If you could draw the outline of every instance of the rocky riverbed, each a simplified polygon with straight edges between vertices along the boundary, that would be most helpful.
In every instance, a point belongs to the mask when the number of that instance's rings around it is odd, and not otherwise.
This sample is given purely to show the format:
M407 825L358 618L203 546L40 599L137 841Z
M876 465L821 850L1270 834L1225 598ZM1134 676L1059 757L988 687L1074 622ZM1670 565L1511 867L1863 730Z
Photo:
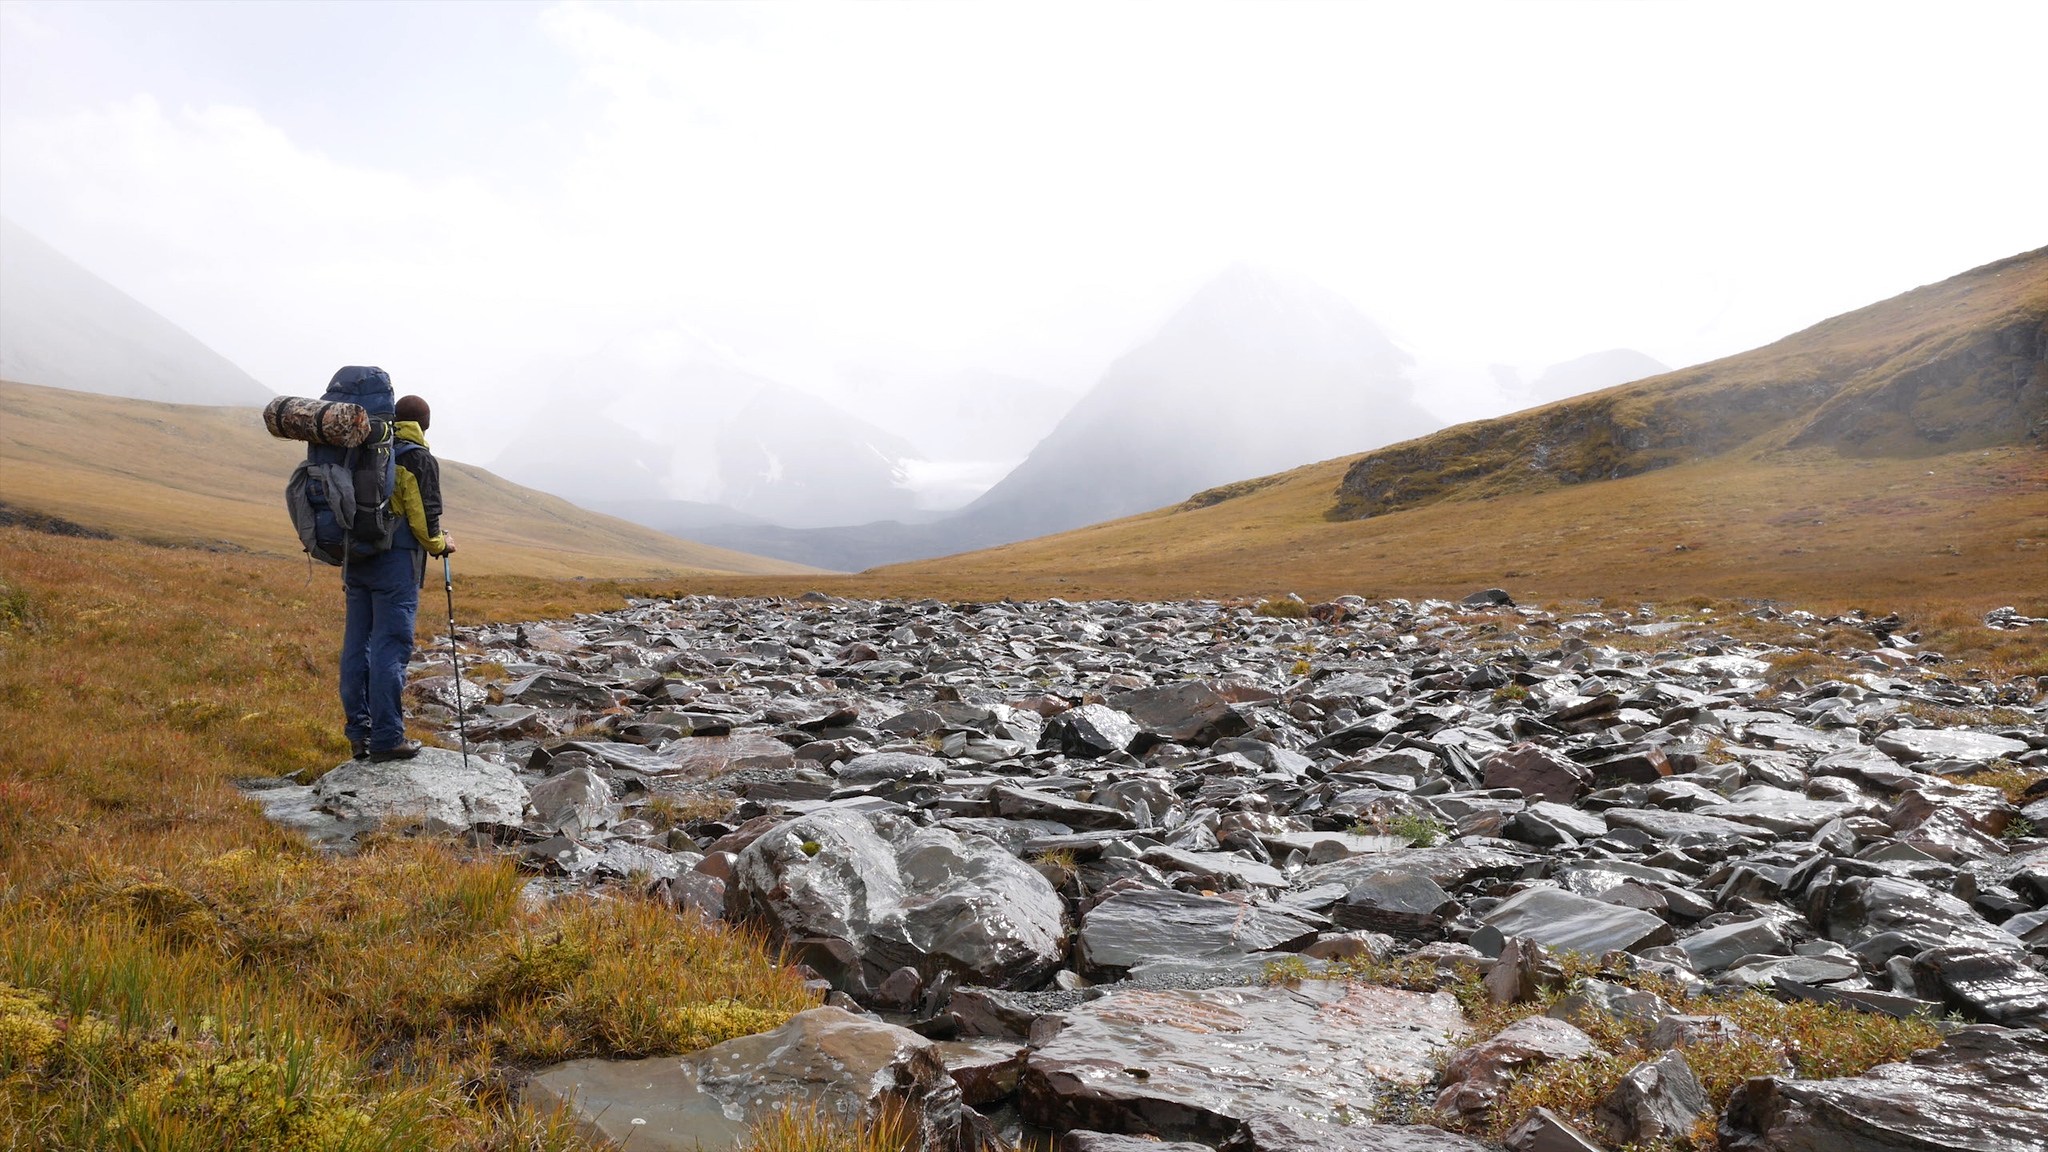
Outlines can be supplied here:
M895 1100L907 1104L932 1148L995 1149L1048 1133L1075 1152L1471 1149L1486 1143L1436 1126L1487 1113L1517 1070L1596 1054L1583 1013L1640 1019L1660 1040L1586 1123L1541 1110L1496 1120L1516 1152L1684 1140L1704 1120L1728 1149L2048 1149L2048 838L2048 782L2048 743L2038 684L1977 682L1883 620L1756 607L1731 620L1646 606L1554 614L1481 592L1461 602L1095 603L680 599L566 621L461 630L464 659L493 683L457 682L442 649L415 665L415 709L471 745L392 765L347 764L313 784L251 783L272 818L339 849L367 830L417 824L517 852L540 900L584 889L645 891L686 915L753 923L807 969L826 1002L773 1032L675 1059L575 1062L535 1074L527 1098L569 1104L631 1149L729 1146L755 1117L792 1099L839 1111ZM1764 993L1884 1015L1949 1017L1941 1046L1850 1078L1754 1077L1714 1116L1684 1053L1733 1027L1629 986L1637 975L1689 994ZM1330 977L1401 962L1480 978L1499 1004L1570 992L1557 1008L1484 1038L1449 992ZM1569 953L1604 958L1610 976L1559 986ZM2006 611L1999 627L2041 625Z

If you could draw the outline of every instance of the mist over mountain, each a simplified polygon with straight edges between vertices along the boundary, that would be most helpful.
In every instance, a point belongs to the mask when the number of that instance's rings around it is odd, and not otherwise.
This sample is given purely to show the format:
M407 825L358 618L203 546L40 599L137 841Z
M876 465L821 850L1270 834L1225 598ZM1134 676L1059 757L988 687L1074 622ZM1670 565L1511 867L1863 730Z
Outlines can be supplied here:
M1015 470L956 515L925 524L878 523L806 533L759 527L705 529L700 539L843 570L1023 540L1176 503L1203 489L1408 439L1442 426L1415 403L1410 358L1348 301L1318 286L1240 264L1199 289L1151 338L1118 359Z
M1238 264L1202 288L1149 340L1121 358L1016 470L966 509L966 515L998 524L1015 538L1058 531L1174 503L1201 489L1418 436L1442 425L1414 402L1410 357L1346 300L1316 285Z
M1632 349L1617 348L1591 354L1549 366L1520 392L1527 406L1537 406L1661 374L1670 370L1668 366L1647 355Z
M176 325L9 220L0 220L0 379L87 392L172 403L261 405L275 393Z
M908 441L833 405L753 371L711 341L682 325L671 325L622 340L560 370L550 384L572 407L543 409L505 447L492 466L501 473L579 502L646 509L674 501L731 508L737 521L758 519L798 528L851 523L913 514L918 508L907 470L917 451Z

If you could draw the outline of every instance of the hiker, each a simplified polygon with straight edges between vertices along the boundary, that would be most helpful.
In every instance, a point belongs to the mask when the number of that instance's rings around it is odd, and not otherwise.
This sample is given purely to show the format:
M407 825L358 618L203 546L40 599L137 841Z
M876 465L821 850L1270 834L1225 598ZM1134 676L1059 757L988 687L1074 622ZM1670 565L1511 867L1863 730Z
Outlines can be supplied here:
M379 368L344 368L330 385L329 396L361 404L373 415L393 419L395 462L390 510L396 520L387 548L376 542L353 542L343 565L347 615L342 649L339 689L353 755L377 762L408 759L418 754L421 744L406 737L401 696L414 642L415 617L428 557L453 554L452 540L440 527L442 504L438 465L423 437L432 417L426 400L408 395L392 403L389 377Z

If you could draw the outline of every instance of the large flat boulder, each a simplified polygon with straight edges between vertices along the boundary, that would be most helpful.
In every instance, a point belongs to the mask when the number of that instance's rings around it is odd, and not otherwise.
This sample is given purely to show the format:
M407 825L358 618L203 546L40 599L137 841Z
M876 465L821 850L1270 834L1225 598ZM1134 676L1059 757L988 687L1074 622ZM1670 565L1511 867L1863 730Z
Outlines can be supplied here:
M1218 1143L1231 1138L1250 1117L1276 1112L1328 1124L1369 1116L1389 1087L1420 1088L1435 1080L1438 1060L1467 1029L1455 1000L1446 993L1424 993L1311 979L1292 987L1246 987L1185 991L1128 990L1087 1002L1068 1013L1064 1029L1028 1055L1019 1102L1026 1122L1057 1130L1085 1129Z
M310 796L314 807L340 821L359 828L420 826L435 832L461 832L481 824L517 826L525 819L528 791L509 768L491 759L428 746L411 759L376 763L365 760L348 760L315 781Z
M543 1114L565 1106L583 1132L640 1152L714 1152L741 1147L750 1126L793 1108L842 1115L870 1112L892 1101L904 1106L920 1127L920 1149L948 1152L978 1152L985 1146L935 1043L903 1028L827 1007L800 1012L775 1031L731 1040L686 1056L619 1061L585 1058L535 1072L522 1091L523 1104Z

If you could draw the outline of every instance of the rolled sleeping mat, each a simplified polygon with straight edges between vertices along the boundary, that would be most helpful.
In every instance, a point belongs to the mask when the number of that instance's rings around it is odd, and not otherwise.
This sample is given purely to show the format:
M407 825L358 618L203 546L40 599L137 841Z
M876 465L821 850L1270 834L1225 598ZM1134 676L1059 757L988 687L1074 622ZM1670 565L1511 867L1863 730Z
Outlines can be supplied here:
M262 412L266 428L273 437L341 447L357 447L370 437L371 419L367 410L355 404L280 395L268 403Z

